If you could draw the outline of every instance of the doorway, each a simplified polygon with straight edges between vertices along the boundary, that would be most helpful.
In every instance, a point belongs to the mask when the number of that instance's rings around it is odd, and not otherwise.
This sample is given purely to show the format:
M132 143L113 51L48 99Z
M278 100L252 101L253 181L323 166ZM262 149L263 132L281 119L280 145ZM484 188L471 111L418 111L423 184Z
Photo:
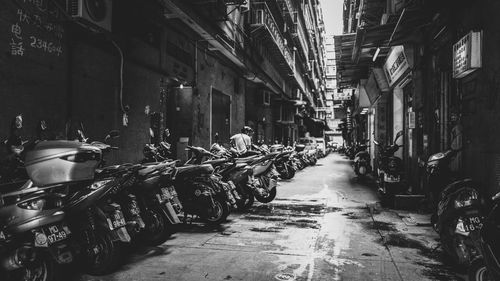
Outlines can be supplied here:
M218 134L220 142L224 144L229 143L231 123L230 124L231 108L231 97L218 90L212 88L211 101L211 144L215 142L214 135Z

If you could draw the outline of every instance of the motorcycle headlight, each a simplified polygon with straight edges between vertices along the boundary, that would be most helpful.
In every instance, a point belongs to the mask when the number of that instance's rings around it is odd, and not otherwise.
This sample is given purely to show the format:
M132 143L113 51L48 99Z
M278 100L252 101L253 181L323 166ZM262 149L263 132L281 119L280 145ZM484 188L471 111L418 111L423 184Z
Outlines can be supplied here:
M478 200L479 196L477 192L473 189L468 188L460 193L454 203L456 209L457 208L462 208L470 206Z
M426 167L427 174L428 173L430 174L436 172L438 168L438 167L437 163L433 164L428 164Z
M90 189L95 190L96 190L100 188L110 182L114 180L112 179L107 179L105 180L97 181L93 183L90 185Z
M43 211L41 210L53 209L62 207L63 203L63 199L59 196L53 195L51 196L47 196L34 199L25 201L17 204L17 206L23 209L32 210Z

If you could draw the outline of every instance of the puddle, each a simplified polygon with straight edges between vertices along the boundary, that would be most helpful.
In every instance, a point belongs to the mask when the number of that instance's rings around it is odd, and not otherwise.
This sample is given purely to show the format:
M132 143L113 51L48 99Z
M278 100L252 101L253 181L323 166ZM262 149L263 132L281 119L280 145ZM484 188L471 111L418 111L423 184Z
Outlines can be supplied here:
M433 260L440 261L441 252L435 249L432 249L428 247L422 242L408 237L403 234L399 233L391 233L386 236L382 239L378 240L384 245L393 246L403 248L408 248L417 249L421 255Z
M261 227L263 228L256 227L250 228L251 231L258 232L281 232L284 228L285 227L272 226L270 227Z
M295 275L291 273L280 273L276 275L275 274L275 279L278 280L282 281L291 280L295 280Z
M369 215L366 213L353 212L350 212L346 213L341 214L349 219L355 220L360 219L364 219L368 218Z
M266 205L262 205L256 206L247 211L251 214L265 215L274 214L286 214L294 216L304 214L308 215L313 214L319 215L325 212L325 205L321 205L295 204L281 204L277 205L273 204Z
M320 224L316 223L304 222L292 221L288 221L284 223L285 225L298 227L299 228L304 228L319 229L321 228Z
M365 228L370 229L376 230L389 231L393 232L397 231L394 224L392 223L383 222L379 221L371 221L369 222L362 222L362 224Z
M450 280L465 281L465 279L461 278L455 274L453 273L453 269L449 267L438 264L434 264L416 263L419 265L423 266L422 274L428 277L433 280L440 281L446 281Z
M274 215L269 214L269 216L261 215L248 215L244 216L244 219L251 220L257 220L274 221L284 221L287 219L284 217L278 217L273 214Z

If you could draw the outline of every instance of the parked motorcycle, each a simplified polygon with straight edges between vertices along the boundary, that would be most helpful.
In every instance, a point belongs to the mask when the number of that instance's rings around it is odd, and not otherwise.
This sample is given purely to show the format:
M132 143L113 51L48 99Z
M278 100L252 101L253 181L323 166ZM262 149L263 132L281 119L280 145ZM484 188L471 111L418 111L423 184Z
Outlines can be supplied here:
M474 237L479 245L480 255L472 263L468 271L469 281L489 281L500 280L500 245L499 241L500 233L500 193L497 193L492 199L492 207L489 213L483 221L483 224L478 237Z
M283 179L290 179L294 177L297 169L291 157L293 152L294 151L286 150L283 145L272 145L270 151L273 152L279 152L275 160L275 166L280 178Z
M236 207L236 200L233 194L233 186L222 181L222 177L214 173L214 167L210 164L205 164L197 165L192 156L183 167L178 167L175 176L174 185L184 208L185 215L189 214L193 214L198 216L208 223L213 224L219 224L225 221L232 207ZM202 148L189 146L186 148L191 151L198 151L202 150L210 155L212 154Z
M53 190L59 186L52 186L41 188L33 186L32 181L27 181L0 185L1 194L0 199L0 275L3 280L34 280L45 281L56 280L59 270L59 265L67 264L73 261L74 257L70 238L72 234L64 220L65 213L62 209L63 202L61 196Z
M452 170L450 165L452 160L461 150L461 149L451 149L431 155L426 162L426 177L430 192L430 200L434 210L431 220L432 225L439 234L444 250L452 259L457 264L461 266L469 266L474 259L478 256L480 251L476 239L472 238L482 226L483 222L483 208L482 199L479 194L479 186L470 179L459 179Z
M395 195L404 192L404 186L401 182L401 176L403 172L403 166L401 158L394 156L394 154L401 146L396 143L399 138L404 134L400 130L396 135L392 145L384 145L374 140L374 143L379 147L378 166L378 190L382 197L384 203L392 204Z
M367 147L367 145L360 146L360 151L355 155L354 162L353 167L354 165L354 170L357 176L360 177L364 177L366 176L371 172L372 168L370 164L370 155L367 150L366 151Z
M120 174L125 172L130 174L130 178L125 183L118 188L114 190L111 200L117 203L122 207L127 228L129 234L143 243L154 246L164 243L174 231L174 225L179 224L178 214L180 213L182 208L172 184L173 183L172 176L175 170L176 161L163 161L138 165L126 164L110 166L98 170L97 175L98 178L120 176ZM117 149L107 144L98 142L92 142L92 145L98 147L103 153L107 153L112 149ZM115 138L119 136L119 132L115 131L111 131L105 139L105 143L109 138ZM104 156L100 166L105 166Z

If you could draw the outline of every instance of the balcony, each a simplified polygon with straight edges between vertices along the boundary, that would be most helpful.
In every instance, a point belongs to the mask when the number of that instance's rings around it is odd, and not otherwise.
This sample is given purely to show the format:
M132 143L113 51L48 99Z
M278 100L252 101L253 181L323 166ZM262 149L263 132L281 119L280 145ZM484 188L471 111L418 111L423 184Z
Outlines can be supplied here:
M285 18L287 18L292 21L293 21L293 17L294 11L293 7L292 0L279 0L280 5Z
M270 47L269 50L273 58L276 58L281 70L286 74L293 74L295 71L295 66L293 53L289 49L283 36L269 8L265 2L252 3L251 21L252 35L257 42L261 41L262 42Z
M294 23L292 31L292 35L297 44L301 47L304 58L308 59L308 46L306 36L304 31L304 27L300 19L296 13L295 12L294 19Z

